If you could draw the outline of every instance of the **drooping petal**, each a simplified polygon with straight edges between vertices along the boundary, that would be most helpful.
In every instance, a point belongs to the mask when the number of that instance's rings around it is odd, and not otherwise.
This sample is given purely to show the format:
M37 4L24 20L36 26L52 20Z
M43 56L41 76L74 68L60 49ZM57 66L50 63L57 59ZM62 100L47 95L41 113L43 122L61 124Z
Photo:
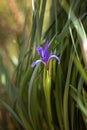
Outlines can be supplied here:
M33 67L39 63L43 61L41 60L35 60L37 61L33 62L31 66Z
M57 56L53 54L50 54L48 60L48 62L51 58L55 58L59 61L57 62L60 63L60 58Z
M52 52L51 52L48 57L48 61L49 59L53 54Z
M44 57L48 57L48 50L49 46L47 41L45 46L44 53Z
M41 58L43 57L43 50L41 46L38 46L36 49Z

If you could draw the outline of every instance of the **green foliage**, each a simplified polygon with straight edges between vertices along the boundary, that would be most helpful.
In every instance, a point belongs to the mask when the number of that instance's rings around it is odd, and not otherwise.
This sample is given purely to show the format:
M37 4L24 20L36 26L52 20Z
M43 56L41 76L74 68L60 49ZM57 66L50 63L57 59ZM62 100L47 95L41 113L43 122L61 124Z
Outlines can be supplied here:
M79 6L83 5L85 7L87 6L85 2L78 0L75 5L75 0L73 1L59 0L51 1L50 15L49 20L50 21L48 27L44 33L43 28L45 23L44 20L46 5L46 0L41 1L37 0L35 2L35 8L32 12L32 25L30 35L27 43L26 40L25 34L26 18L25 21L22 38L20 45L19 63L14 73L15 77L15 84L10 81L9 75L6 70L3 64L3 60L0 60L0 77L2 85L7 89L8 94L11 101L9 105L0 99L0 103L11 113L13 118L18 122L23 129L28 130L83 130L87 130L87 91L86 93L87 87L87 74L86 69L87 65L85 61L87 58L87 52L82 45L85 37L85 45L87 42L86 33L83 24L87 21L81 16L84 16L86 9L83 13L83 8ZM46 41L49 41L49 51L53 52L60 57L60 64L55 60L51 60L49 63L49 69L47 70L43 64L39 64L34 68L31 67L32 62L39 58L36 52L35 48L39 45L44 46ZM82 13L83 14L78 14L78 5ZM3 82L2 73L4 74L5 78L5 82ZM79 18L76 17L77 14ZM86 26L87 29L87 25Z

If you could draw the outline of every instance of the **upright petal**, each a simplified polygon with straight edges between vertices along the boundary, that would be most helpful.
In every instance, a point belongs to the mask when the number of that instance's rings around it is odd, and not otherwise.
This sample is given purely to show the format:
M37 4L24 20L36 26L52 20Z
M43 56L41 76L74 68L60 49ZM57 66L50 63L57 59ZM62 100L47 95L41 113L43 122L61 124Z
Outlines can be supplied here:
M43 50L41 46L38 46L36 49L41 58L43 57Z
M41 60L35 60L37 61L33 62L31 66L33 67L39 63L43 61Z
M60 58L57 56L53 54L50 54L48 60L48 62L51 58L55 58L59 61L57 62L60 63Z
M48 50L49 46L47 41L45 46L44 53L44 57L48 57Z

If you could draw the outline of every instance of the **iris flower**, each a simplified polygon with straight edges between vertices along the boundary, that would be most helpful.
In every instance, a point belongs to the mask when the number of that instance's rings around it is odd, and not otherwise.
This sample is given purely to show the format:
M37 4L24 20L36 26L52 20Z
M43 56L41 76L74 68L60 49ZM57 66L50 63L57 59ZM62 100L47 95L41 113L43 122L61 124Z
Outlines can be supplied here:
M37 53L40 55L40 59L35 61L35 62L32 63L32 67L33 67L39 63L42 62L46 67L48 70L49 64L49 60L53 58L55 58L59 61L57 62L60 63L60 58L57 56L51 53L49 54L48 52L49 46L47 41L44 49L44 51L41 46L38 46L36 49Z

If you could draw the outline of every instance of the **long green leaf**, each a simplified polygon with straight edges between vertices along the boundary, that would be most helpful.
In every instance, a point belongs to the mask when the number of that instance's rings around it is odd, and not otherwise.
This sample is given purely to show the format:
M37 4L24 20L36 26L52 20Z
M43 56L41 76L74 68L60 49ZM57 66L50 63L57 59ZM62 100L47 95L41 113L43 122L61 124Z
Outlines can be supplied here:
M76 58L74 58L74 62L77 68L84 80L87 85L87 74L82 65L80 61Z
M38 128L40 130L40 127L38 113L38 107L37 109L38 105L37 94L37 87L39 86L35 85L38 83L35 82L35 78L37 74L37 72L39 65L37 65L33 72L29 83L28 92L28 107L29 117L32 125L34 129Z
M69 115L68 111L69 113L68 108L69 94L69 86L71 73L73 61L72 54L72 50L71 52L70 61L69 62L67 75L65 87L64 94L63 104L64 106L63 105L64 113L64 122L65 130L70 130L69 125Z

